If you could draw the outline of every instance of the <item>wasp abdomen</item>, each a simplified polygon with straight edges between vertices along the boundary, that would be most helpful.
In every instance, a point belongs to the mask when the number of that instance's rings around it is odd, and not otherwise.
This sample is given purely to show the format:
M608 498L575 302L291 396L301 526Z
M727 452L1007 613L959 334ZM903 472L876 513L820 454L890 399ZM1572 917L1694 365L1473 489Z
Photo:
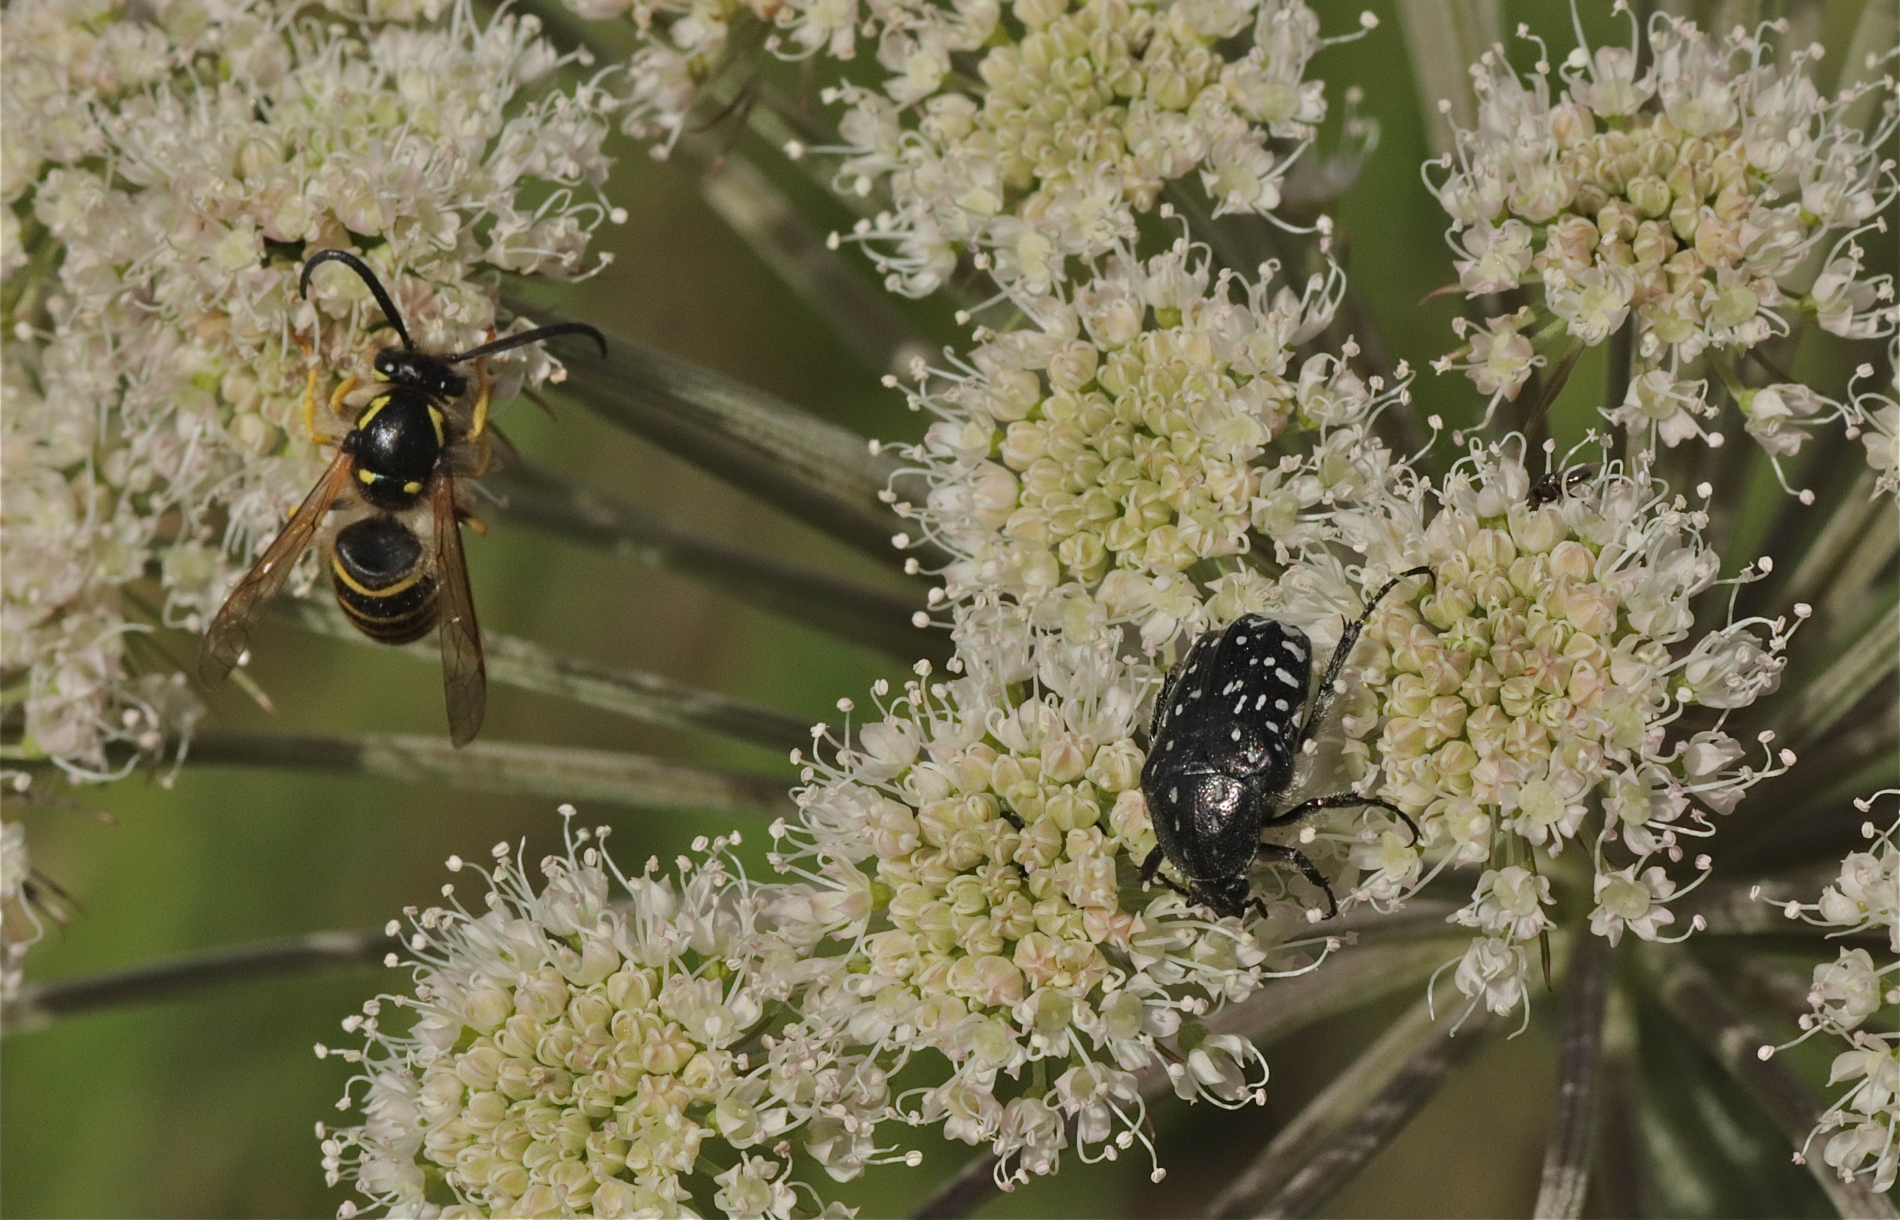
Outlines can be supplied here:
M377 515L360 520L338 531L332 550L330 578L337 600L354 625L372 639L393 644L407 643L422 637L436 625L438 613L438 584L427 563L422 541L395 517Z

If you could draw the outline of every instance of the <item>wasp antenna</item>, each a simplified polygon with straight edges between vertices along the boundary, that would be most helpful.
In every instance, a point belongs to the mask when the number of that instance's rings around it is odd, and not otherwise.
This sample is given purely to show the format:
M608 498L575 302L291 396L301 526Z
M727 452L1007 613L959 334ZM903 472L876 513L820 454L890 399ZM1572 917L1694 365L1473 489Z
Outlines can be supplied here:
M448 358L450 363L457 364L559 336L571 334L585 335L596 342L604 359L607 355L607 343L602 332L589 324L577 322L564 322L506 336Z
M415 351L415 346L392 299L371 268L361 259L348 251L337 248L326 248L311 256L305 263L300 276L300 297L306 297L314 269L321 263L332 261L343 263L361 278L401 339L406 350Z

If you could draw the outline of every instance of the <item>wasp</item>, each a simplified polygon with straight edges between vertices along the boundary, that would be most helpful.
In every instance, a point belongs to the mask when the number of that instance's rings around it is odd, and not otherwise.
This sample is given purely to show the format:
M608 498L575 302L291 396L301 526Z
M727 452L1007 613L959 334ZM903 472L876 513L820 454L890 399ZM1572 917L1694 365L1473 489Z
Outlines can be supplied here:
M1533 483L1527 496L1527 505L1531 508L1539 508L1562 499L1572 489L1587 482L1597 474L1597 467L1589 465L1580 465L1561 472L1548 471Z
M313 271L325 262L339 262L361 277L402 344L380 348L372 361L377 392L363 405L324 474L270 546L227 597L204 638L197 667L206 685L222 682L245 652L256 616L283 588L298 559L323 532L332 509L348 510L352 518L329 537L326 570L335 597L352 624L372 639L396 645L411 642L439 627L447 712L452 742L461 747L475 737L484 718L486 681L479 627L469 587L461 537L463 520L481 528L457 480L478 477L487 467L489 448L484 436L490 391L486 374L477 363L478 393L466 418L457 408L470 389L459 365L564 334L586 335L607 351L604 335L585 323L560 323L510 335L450 356L419 351L390 296L369 266L348 251L332 248L315 253L301 268L300 295L307 297ZM316 370L312 370L303 405L306 428L320 441L315 424ZM338 413L358 382L349 375L331 396L330 405Z
M1314 653L1308 636L1294 625L1249 614L1225 628L1204 632L1166 675L1152 719L1150 752L1140 777L1158 844L1140 866L1140 880L1153 881L1164 858L1182 876L1185 886L1160 878L1193 902L1210 907L1220 916L1241 916L1250 905L1265 916L1265 904L1250 894L1249 870L1262 857L1291 864L1327 896L1329 919L1338 909L1330 885L1309 858L1295 848L1260 841L1263 829L1294 824L1324 809L1369 806L1385 809L1407 825L1416 843L1419 829L1410 817L1388 801L1351 792L1316 797L1282 811L1278 809L1294 782L1297 758L1324 723L1345 664L1374 608L1403 579L1432 573L1421 566L1399 574L1375 594L1359 619L1346 627L1319 684L1308 694Z

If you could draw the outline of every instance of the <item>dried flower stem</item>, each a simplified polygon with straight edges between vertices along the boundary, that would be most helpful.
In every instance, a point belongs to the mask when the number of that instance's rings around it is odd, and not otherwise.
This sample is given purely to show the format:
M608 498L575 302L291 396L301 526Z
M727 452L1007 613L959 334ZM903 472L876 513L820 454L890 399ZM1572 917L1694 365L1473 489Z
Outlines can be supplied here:
M1490 1014L1474 1011L1455 1036L1433 1018L1429 999L1421 999L1302 1110L1212 1204L1207 1214L1218 1217L1305 1215L1313 1212L1350 1179L1436 1091L1452 1067L1480 1043Z
M641 435L744 490L884 562L891 558L893 534L902 523L880 499L899 463L877 451L862 437L768 394L652 348L610 335L608 359L575 363L561 389L607 421ZM928 567L949 561L923 546L917 557ZM561 320L546 310L531 310L538 322L557 323Z
M492 681L556 696L643 722L686 731L708 732L783 753L809 741L808 725L794 716L718 693L691 687L654 673L616 668L560 653L523 639L489 633L484 640L487 675ZM314 601L282 603L276 613L280 619L309 632L346 641L381 647L360 632L334 607ZM427 663L437 664L440 651L431 639L392 650Z
M381 963L393 943L388 933L380 928L316 932L301 936L222 948L204 953L144 963L133 967L26 985L0 1015L0 1036L10 1036L40 1028L58 1019L125 1004L165 1000L206 987Z
M701 538L549 469L525 462L492 475L484 484L502 496L506 516L560 537L689 574L731 591L753 605L836 636L879 649L908 661L924 656L940 660L949 656L949 642L941 634L918 630L914 622L923 602Z
M596 801L636 808L691 810L749 819L778 817L791 809L780 778L697 766L632 753L512 742L476 742L458 749L438 736L279 734L221 731L200 733L192 739L185 765L195 767L235 767L378 778L461 790L579 801ZM6 762L25 771L52 770L45 760L19 757L9 750ZM107 755L116 764L127 761L127 746ZM163 755L175 753L176 743L168 743Z
M1540 1188L1533 1214L1541 1220L1574 1219L1582 1214L1588 1187L1608 985L1614 950L1602 937L1578 937L1566 971L1558 1065L1559 1092L1548 1133Z
M1794 1147L1802 1146L1822 1112L1804 1083L1780 1061L1759 1059L1755 1050L1766 1042L1762 1033L1738 1014L1719 989L1712 975L1683 948L1644 945L1638 961L1662 1007L1716 1057L1721 1066L1761 1105ZM1844 1181L1818 1157L1806 1161L1807 1168L1842 1216L1886 1220L1900 1215L1885 1195L1875 1193L1859 1180Z

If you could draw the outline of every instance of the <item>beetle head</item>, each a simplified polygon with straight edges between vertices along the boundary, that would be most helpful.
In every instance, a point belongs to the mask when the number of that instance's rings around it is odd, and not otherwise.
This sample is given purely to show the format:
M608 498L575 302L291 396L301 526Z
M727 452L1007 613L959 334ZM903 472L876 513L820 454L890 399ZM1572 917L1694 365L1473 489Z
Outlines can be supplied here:
M1194 887L1194 900L1212 908L1220 917L1238 917L1244 914L1250 895L1250 882L1245 874L1198 881Z

